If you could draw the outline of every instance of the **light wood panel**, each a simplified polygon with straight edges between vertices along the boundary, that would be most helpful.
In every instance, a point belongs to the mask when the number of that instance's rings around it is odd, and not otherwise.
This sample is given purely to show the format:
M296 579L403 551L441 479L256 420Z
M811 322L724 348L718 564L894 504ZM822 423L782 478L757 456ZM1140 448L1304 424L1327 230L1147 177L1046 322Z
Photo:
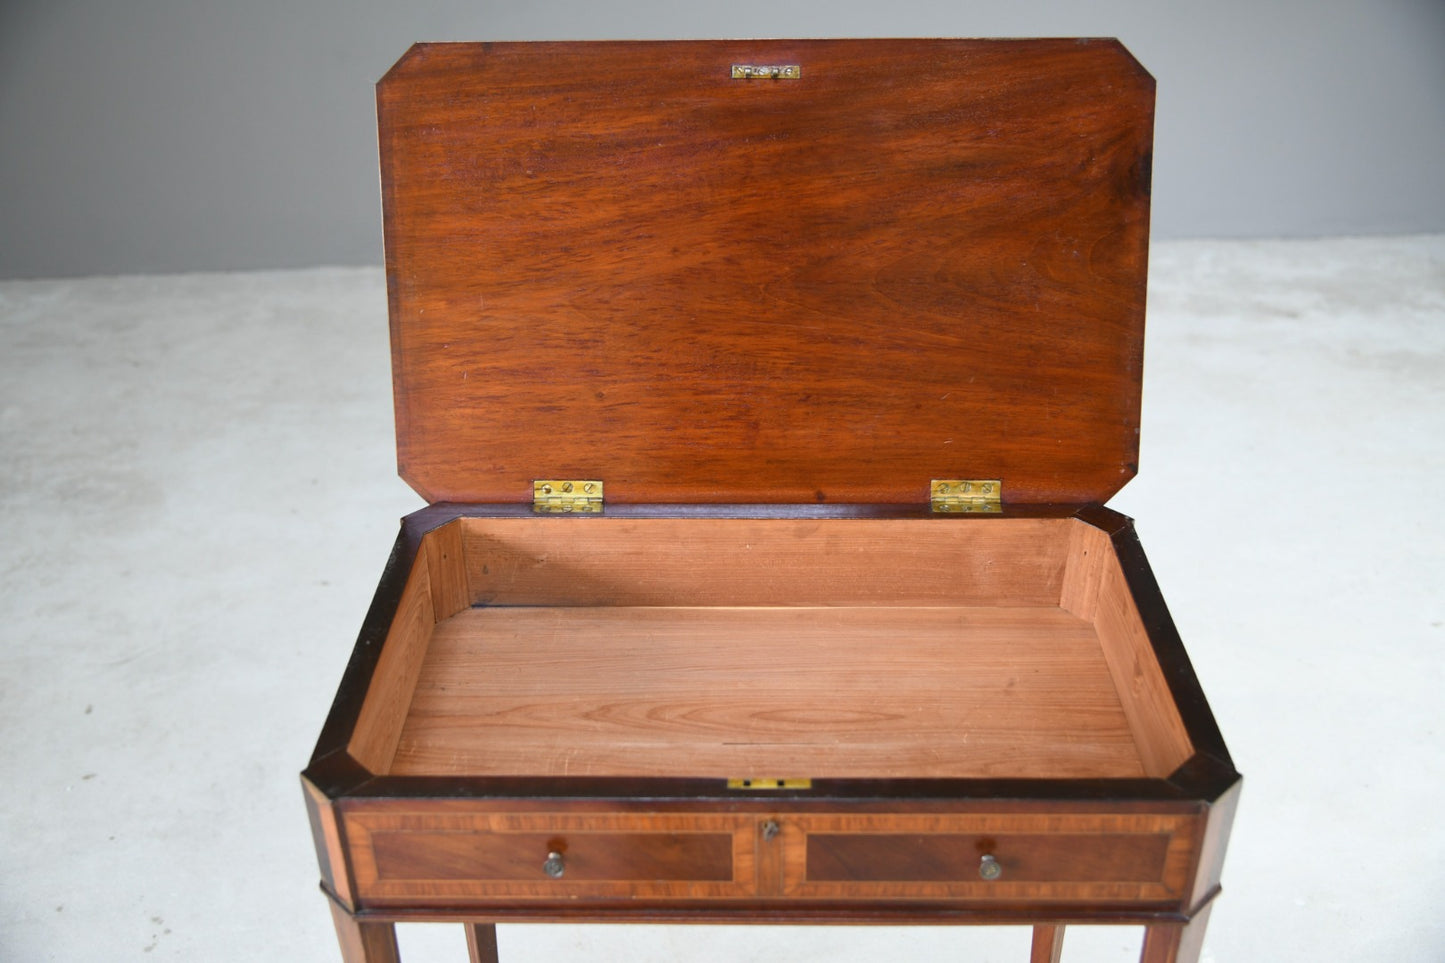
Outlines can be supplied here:
M954 604L1004 606L1058 604L1069 547L1070 519L993 518L867 519L597 518L593 517L464 518L467 577L473 605L864 605L897 606Z
M1067 536L1069 552L1063 578L1060 603L1064 609L1095 625L1104 655L1148 775L1166 777L1192 753L1192 746L1157 659L1109 537L1101 530L1080 520L1072 520Z
M444 619L469 606L470 600L464 562L463 525L456 521L429 532L423 537L422 550L426 558L435 619Z
M1148 776L1165 778L1192 754L1192 745L1117 560L1111 558L1104 565L1099 580L1095 618L1100 645Z
M373 772L385 772L390 764L423 662L436 620L426 553L424 549L417 556L400 600L348 747L350 755Z
M1066 610L1087 621L1093 621L1097 610L1100 580L1106 567L1111 564L1117 566L1117 561L1108 537L1103 531L1080 520L1069 520L1060 537L1067 539L1068 547L1067 560L1061 586L1060 605Z
M390 771L400 774L683 776L724 777L1129 777L1143 774L1129 729L1091 626L1055 607L1015 608L930 607L744 608L607 607L603 608L474 608L438 624Z

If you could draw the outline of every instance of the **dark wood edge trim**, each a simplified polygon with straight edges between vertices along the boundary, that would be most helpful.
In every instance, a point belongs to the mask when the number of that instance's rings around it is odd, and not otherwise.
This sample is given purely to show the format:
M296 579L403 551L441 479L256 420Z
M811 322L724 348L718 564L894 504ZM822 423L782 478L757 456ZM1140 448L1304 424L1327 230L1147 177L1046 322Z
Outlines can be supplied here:
M1111 537L1132 525L1132 519L1115 510L1103 505L1092 504L1079 507L1073 512L1073 517L1099 529Z
M1177 787L1184 795L1211 803L1217 802L1235 786L1242 782L1242 777L1229 762L1221 760L1206 752L1196 752L1168 777L1168 782Z
M1129 523L1111 536L1121 569L1157 658L1194 749L1233 769L1233 765L1221 734L1168 609L1133 525Z
M1223 894L1223 886L1215 885L1184 914L1186 921L1192 919L1209 906Z
M369 914L349 904L343 899L323 880L318 887L325 898L342 911L358 920L368 918L374 921L383 922L374 914Z
M420 546L420 536L404 522L387 562L369 610L363 621L359 635L312 756L312 764L346 749L358 719L363 702Z
M475 507L453 503L439 502L422 508L405 516L401 521L403 532L416 540L419 547L422 536L459 518L469 517L475 513L466 510ZM524 513L521 505L504 507L516 510L502 514L529 515L533 514L528 507Z
M893 907L873 901L807 904L781 900L698 903L621 902L524 905L500 903L482 909L474 907L440 908L370 908L352 914L359 921L392 922L545 922L558 923L577 922L584 916L587 923L635 923L844 924L871 923L899 925L1012 925L1038 923L1071 924L1145 925L1188 922L1190 917L1168 907L1147 908L1116 904L976 905L971 907L934 903L901 901Z
M364 784L374 779L374 775L347 753L344 747L319 759L314 759L301 774L302 778L308 781L331 800L352 793Z

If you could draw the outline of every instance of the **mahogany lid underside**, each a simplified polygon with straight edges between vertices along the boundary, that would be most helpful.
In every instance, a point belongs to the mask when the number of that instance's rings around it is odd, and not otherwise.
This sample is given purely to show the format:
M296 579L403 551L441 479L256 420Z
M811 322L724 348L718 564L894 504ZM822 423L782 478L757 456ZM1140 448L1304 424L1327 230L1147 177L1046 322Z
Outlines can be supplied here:
M1002 478L1005 503L1103 502L1135 474L1143 341L1154 82L1116 41L872 41L852 40L417 45L377 85L400 474L429 501L530 502L534 478L602 478L608 503L927 502L930 478ZM732 64L800 65L800 79L732 80Z

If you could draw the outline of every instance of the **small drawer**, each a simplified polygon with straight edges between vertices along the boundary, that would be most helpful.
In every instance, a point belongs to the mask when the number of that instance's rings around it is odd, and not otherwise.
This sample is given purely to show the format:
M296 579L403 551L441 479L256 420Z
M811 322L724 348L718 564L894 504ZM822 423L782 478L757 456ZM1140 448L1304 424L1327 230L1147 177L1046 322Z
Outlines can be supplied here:
M378 877L394 880L487 880L557 882L639 880L670 881L727 881L733 878L731 833L632 833L586 832L546 834L447 833L398 831L372 834L371 841Z
M378 807L343 815L357 898L368 907L397 907L416 904L482 905L499 900L575 902L624 898L655 900L736 898L750 895L755 887L755 820L722 814L504 812L413 809Z
M1193 817L1156 815L1126 816L1083 814L1040 815L900 816L803 817L789 834L793 842L786 895L799 899L942 900L969 902L1043 901L1063 903L1082 901L1163 906L1182 898L1195 857L1196 834Z
M820 834L807 837L807 878L811 881L940 882L1154 882L1162 877L1171 837L1163 834L1021 835L934 834L930 835L844 835Z

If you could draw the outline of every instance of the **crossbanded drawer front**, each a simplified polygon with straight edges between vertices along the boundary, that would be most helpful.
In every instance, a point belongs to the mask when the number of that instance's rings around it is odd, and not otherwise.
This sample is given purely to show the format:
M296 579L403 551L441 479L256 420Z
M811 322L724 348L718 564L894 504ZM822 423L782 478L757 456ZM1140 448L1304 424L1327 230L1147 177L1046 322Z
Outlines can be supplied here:
M983 837L968 835L879 835L871 836L815 835L808 838L807 863L809 881L968 881L994 874L993 879L1022 882L1151 882L1161 879L1170 838L1166 835L1028 836Z
M754 820L732 816L648 814L545 814L509 813L442 814L388 812L347 814L344 819L359 899L370 905L395 905L417 900L465 902L493 899L524 900L737 898L752 894L754 887Z
M516 834L422 833L401 831L372 834L372 847L379 877L398 880L540 880L544 879L597 881L638 879L680 881L726 881L732 879L732 836L722 833L624 833Z
M1194 856L1194 820L1189 817L1155 816L1131 817L1081 815L1038 817L804 817L795 832L799 838L789 861L787 896L805 899L919 899L1093 901L1165 903L1182 897Z

